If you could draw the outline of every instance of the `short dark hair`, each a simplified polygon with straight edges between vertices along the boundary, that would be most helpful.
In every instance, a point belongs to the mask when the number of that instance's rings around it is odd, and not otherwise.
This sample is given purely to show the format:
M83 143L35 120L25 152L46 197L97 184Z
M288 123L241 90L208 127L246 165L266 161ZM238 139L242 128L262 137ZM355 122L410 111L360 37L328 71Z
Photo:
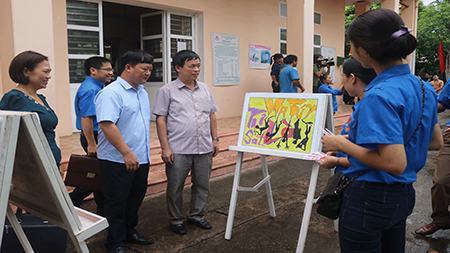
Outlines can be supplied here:
M104 57L100 56L94 56L85 60L84 65L85 74L89 76L91 74L90 70L91 68L100 69L103 65L105 63L110 63L112 62L108 59Z
M153 56L146 52L142 50L132 50L125 52L123 55L118 58L117 63L117 72L119 76L121 75L124 70L126 65L129 64L132 66L134 66L141 63L153 64Z
M9 67L9 75L12 80L16 83L21 84L28 84L29 80L24 74L24 70L33 71L36 66L40 63L44 61L48 61L48 57L44 55L34 51L24 51L15 56L12 60Z
M192 60L200 59L200 57L198 54L191 50L181 50L174 55L172 59L172 66L176 69L175 67L177 66L182 67L184 66L185 62Z
M343 63L342 71L347 77L351 75L352 74L359 78L363 83L368 84L376 77L376 73L373 69L369 68L364 68L360 63L360 62L353 58L350 58Z
M298 60L297 56L295 55L288 55L284 58L284 62L285 64L289 64L293 63L293 62Z
M369 11L357 17L351 24L347 31L348 39L357 47L362 47L373 59L382 64L388 63L394 60L403 59L405 58L415 50L417 43L416 38L408 32L408 28L406 28L402 19L396 12L386 9L378 9L376 10Z

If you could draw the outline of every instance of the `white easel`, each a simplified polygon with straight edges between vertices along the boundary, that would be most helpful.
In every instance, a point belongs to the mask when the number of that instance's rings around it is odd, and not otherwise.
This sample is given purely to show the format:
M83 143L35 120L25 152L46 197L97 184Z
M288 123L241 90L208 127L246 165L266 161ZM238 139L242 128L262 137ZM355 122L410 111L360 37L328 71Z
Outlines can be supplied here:
M34 252L25 234L9 204L11 203L66 230L77 252L87 253L89 250L85 241L89 238L106 228L108 224L105 218L74 207L63 183L50 148L41 128L37 114L31 113L0 111L0 222L4 223L5 215L10 222L25 252L29 253ZM0 230L0 243L4 231Z
M237 146L229 146L229 150L237 151L237 158L233 184L228 215L225 236L226 241L231 239L231 238L237 202L238 192L257 192L262 185L265 185L270 217L276 217L275 208L270 181L270 177L266 160L266 156L275 156L298 159L309 160L307 157L308 154L292 152L249 146L242 145L242 141L247 110L250 97L288 98L293 98L318 99L318 103L314 125L311 152L320 152L322 148L321 140L322 130L326 127L334 132L333 111L331 95L325 94L296 94L248 93L246 95L242 117L240 133ZM312 210L317 182L319 171L319 164L315 163L312 167L311 176L301 226L296 253L303 253ZM240 180L242 164L244 153L255 153L261 155L261 165L262 173L264 178L253 187L244 187L240 186Z

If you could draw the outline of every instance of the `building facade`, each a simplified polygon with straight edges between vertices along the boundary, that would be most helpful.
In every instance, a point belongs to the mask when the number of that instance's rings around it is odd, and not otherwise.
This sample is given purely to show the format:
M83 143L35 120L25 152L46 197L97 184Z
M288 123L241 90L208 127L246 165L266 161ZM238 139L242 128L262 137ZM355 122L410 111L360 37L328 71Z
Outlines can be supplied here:
M143 49L155 56L154 71L146 86L151 101L159 87L174 79L176 75L170 65L171 55L182 49L191 49L199 53L202 59L201 80L209 85L219 108L218 117L240 116L245 92L271 92L267 57L257 57L253 52L275 53L296 54L299 58L298 68L302 82L308 91L312 90L313 53L320 53L339 62L343 60L345 39L344 14L345 5L356 4L357 15L366 11L371 1L329 0L192 0L188 1L170 0L1 0L0 5L0 33L2 37L0 44L0 96L15 86L8 76L9 61L17 54L26 50L35 50L48 56L52 69L52 80L43 92L59 117L58 136L70 135L74 130L73 98L83 78L83 60L94 55L104 55L113 61L124 52L131 49ZM417 0L382 0L382 7L393 9L400 13L409 27L416 31L417 9ZM253 63L254 58L259 61L259 65Z

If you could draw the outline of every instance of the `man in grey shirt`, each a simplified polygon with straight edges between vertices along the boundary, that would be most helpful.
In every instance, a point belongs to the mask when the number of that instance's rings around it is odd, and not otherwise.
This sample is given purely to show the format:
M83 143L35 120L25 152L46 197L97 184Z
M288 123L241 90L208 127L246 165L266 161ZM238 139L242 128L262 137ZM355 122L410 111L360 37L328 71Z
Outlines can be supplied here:
M183 50L174 55L172 63L178 74L178 78L160 88L157 94L153 113L156 115L157 131L162 150L162 159L166 163L167 187L167 205L170 221L170 229L174 232L181 235L187 234L184 224L184 218L182 212L182 197L185 180L190 170L192 179L191 206L187 221L203 229L211 229L212 227L204 217L209 190L209 180L212 164L212 157L218 153L218 145L217 126L215 113L217 109L213 97L205 84L197 81L200 70L200 57L194 52L190 50Z

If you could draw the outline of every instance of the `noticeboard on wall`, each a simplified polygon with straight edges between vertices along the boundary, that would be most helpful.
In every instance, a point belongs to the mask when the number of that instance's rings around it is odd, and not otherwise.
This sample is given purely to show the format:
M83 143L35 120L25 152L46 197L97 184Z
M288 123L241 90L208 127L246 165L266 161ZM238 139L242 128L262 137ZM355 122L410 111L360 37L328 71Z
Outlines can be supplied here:
M239 38L233 35L218 33L212 33L212 40L213 62L213 79L215 85L236 85L240 83L240 66L239 62L240 60L239 56L240 52L239 47Z

